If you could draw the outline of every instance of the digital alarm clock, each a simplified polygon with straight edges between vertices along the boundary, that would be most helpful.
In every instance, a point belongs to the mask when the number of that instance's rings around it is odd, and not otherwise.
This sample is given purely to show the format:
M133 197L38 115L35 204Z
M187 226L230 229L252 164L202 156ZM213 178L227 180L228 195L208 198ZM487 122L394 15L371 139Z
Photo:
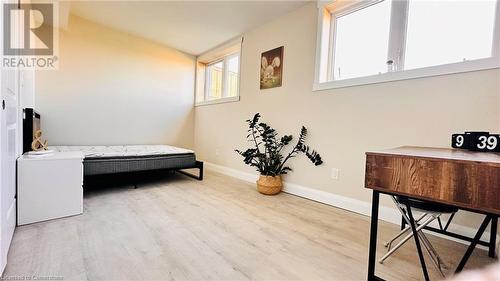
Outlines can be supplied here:
M467 149L472 151L493 152L500 152L500 134L491 134L488 132L475 131L467 132L461 134L452 134L452 148Z

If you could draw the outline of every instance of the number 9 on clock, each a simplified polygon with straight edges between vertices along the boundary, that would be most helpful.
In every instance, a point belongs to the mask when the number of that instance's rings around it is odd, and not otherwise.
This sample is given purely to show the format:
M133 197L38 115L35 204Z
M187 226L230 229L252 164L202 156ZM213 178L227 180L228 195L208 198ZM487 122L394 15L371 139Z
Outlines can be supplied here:
M468 145L466 138L464 134L453 134L452 137L452 147L455 148L467 149L469 148Z

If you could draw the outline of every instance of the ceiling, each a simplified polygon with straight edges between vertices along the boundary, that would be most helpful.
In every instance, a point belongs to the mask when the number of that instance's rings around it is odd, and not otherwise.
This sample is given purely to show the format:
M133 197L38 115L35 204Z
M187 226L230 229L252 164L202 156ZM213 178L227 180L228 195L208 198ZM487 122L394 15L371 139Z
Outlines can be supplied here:
M75 1L70 3L70 13L115 29L148 39L174 48L193 55L198 55L247 31L274 19L304 5L307 1Z

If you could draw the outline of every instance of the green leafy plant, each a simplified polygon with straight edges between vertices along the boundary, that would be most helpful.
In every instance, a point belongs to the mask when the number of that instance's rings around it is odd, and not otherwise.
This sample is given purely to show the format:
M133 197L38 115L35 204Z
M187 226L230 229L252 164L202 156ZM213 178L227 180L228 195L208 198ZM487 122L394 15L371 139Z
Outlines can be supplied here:
M275 176L288 173L293 170L289 166L285 166L287 161L303 152L315 166L321 165L323 162L320 155L314 150L305 144L305 139L307 135L307 130L303 125L302 127L297 142L289 153L285 157L282 153L284 148L291 143L293 139L293 135L285 135L280 138L275 130L265 123L259 122L261 115L257 112L252 119L246 120L249 126L247 140L253 143L254 147L244 150L246 151L235 150L239 155L243 156L244 163L253 167L262 175L269 176Z

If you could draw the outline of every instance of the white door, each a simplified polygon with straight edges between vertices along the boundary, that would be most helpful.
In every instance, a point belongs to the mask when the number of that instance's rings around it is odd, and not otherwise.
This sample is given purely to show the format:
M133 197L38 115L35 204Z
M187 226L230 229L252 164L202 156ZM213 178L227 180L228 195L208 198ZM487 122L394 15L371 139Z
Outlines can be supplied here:
M14 231L16 219L16 160L19 154L18 143L18 119L19 113L18 96L19 98L18 90L19 70L10 70L3 69L1 72L1 83L0 87L1 91L0 95L1 99L0 130L0 205L0 270L3 271L7 262L7 255Z
M19 131L18 127L19 111L19 70L15 69L1 69L0 72L0 275L3 271L7 262L7 256L16 223L16 160L19 155ZM18 26L16 25L14 33L14 40L19 40L19 35ZM3 38L1 38L0 51L3 56ZM3 30L3 17L0 21L0 30ZM7 1L1 0L0 5Z

